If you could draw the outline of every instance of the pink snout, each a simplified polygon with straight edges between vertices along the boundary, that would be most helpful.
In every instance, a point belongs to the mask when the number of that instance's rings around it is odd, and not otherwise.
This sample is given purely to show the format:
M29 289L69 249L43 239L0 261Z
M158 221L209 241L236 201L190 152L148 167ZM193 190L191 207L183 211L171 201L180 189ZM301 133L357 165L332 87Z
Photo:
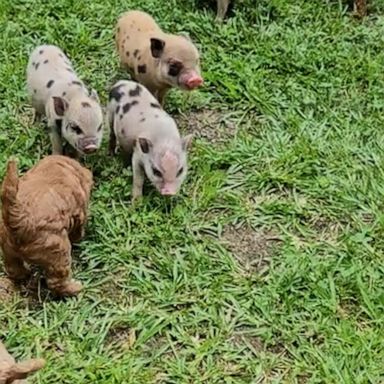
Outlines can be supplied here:
M188 71L181 74L179 78L179 83L183 86L190 90L194 89L202 85L203 84L203 80L201 76L196 71L192 70L193 71Z
M97 146L95 145L89 145L83 148L83 152L86 154L91 154L97 151Z
M173 186L168 186L166 185L162 187L160 191L161 195L166 196L171 196L175 195L177 191L176 190Z
M192 76L186 80L185 85L190 89L194 89L199 87L203 84L203 80L200 76L196 75L194 76Z

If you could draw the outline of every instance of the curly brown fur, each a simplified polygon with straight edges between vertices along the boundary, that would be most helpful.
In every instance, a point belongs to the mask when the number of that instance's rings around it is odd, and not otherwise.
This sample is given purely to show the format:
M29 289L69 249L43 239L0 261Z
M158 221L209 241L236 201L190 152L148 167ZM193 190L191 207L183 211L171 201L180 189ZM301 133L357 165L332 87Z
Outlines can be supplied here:
M81 289L81 284L71 278L71 242L79 241L83 237L87 214L87 209L93 182L91 172L74 160L64 156L52 155L45 158L23 176L18 178L16 162L12 160L8 162L7 171L3 182L1 195L3 223L0 232L1 247L3 251L5 269L11 279L20 280L26 278L29 272L24 263L39 265L44 270L49 288L59 295L76 295Z
M45 365L45 361L42 359L33 359L21 362L22 363L16 363L14 359L7 351L4 345L0 341L0 384L26 384L25 378L40 369Z
M367 0L354 0L353 3L355 15L361 18L362 18L367 15Z

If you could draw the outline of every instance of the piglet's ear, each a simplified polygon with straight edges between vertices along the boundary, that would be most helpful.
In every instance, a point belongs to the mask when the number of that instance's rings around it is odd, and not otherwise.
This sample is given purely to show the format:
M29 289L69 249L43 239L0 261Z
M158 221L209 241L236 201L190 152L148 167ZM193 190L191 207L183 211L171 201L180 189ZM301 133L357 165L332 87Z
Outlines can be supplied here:
M186 135L183 139L182 137L182 147L184 151L186 151L190 149L192 143L193 137L194 135L192 134L188 134L190 135Z
M90 98L94 100L98 103L100 103L100 101L96 90L95 89L91 89L90 96Z
M57 96L53 96L53 102L54 110L57 115L58 116L62 117L68 107L68 105L67 101L62 98Z
M151 47L151 52L153 57L156 58L160 58L164 50L165 43L166 42L162 40L157 38L152 38L150 39Z
M138 138L139 145L141 149L142 152L146 154L151 150L153 145L151 141L149 139L141 137Z

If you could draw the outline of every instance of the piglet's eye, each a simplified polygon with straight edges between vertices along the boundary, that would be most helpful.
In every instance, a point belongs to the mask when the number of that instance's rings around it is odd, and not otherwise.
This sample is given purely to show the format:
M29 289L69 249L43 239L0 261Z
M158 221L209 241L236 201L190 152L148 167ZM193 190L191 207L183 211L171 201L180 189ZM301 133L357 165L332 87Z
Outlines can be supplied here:
M169 68L168 73L170 76L178 76L183 67L183 64L180 62L173 62L169 64Z
M182 174L183 170L183 167L181 167L177 173L177 177L178 177Z
M162 173L157 169L153 167L152 168L153 174L157 177L161 178L162 177Z

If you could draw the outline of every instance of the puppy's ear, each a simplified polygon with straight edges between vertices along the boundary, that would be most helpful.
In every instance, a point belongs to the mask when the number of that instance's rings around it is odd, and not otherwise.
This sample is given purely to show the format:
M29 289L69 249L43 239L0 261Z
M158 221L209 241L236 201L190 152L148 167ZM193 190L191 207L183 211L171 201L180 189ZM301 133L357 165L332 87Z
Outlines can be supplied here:
M151 47L151 52L153 57L156 58L160 58L164 50L165 45L165 41L157 38L152 38L150 39Z
M67 109L68 108L68 104L66 100L61 97L55 96L52 97L53 101L54 112L55 112L57 116L62 117Z

